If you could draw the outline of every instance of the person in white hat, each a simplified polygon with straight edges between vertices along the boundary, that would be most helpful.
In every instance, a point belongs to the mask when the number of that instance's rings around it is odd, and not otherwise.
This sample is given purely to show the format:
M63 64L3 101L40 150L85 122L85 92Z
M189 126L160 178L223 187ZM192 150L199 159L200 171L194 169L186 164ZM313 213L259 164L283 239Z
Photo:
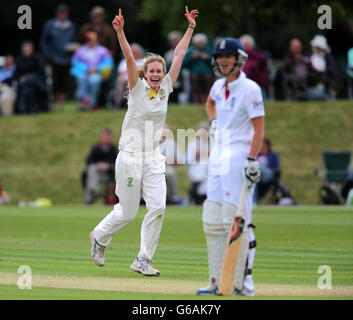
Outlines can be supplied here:
M332 97L332 81L335 71L335 63L333 58L330 53L330 49L328 45L325 37L321 35L316 35L310 43L312 47L312 52L310 56L310 60L308 80L308 93L307 91L308 100L330 100Z
M311 56L311 61L313 68L320 72L325 72L326 70L326 65L325 54L330 52L330 49L327 43L327 41L325 37L321 35L316 35L312 41L311 42L313 53Z
M330 49L327 43L327 39L324 36L320 35L316 35L311 41L311 45L313 48L317 48L323 50L327 52L330 52Z

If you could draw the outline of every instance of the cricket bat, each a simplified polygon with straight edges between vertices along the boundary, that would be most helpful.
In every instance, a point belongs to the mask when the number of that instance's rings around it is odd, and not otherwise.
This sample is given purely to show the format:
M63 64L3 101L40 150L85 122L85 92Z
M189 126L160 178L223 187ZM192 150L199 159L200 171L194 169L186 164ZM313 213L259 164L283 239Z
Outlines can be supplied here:
M233 293L235 276L237 276L236 289L240 290L242 289L246 262L248 251L248 247L247 226L245 223L245 218L243 215L245 202L245 198L247 194L247 187L245 182L242 182L240 198L237 212L233 218L231 228L227 241L227 245L222 264L220 279L220 294L226 296L231 296Z

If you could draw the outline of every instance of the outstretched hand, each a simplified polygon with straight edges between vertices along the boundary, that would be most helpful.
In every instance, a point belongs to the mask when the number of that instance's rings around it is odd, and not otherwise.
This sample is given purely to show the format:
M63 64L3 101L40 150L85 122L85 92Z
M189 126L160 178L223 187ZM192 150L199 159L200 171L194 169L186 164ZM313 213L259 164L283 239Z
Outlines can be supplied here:
M185 11L186 13L184 14L186 17L189 23L189 26L194 27L196 26L196 18L198 17L199 11L196 9L189 12L188 7L189 6L185 6Z
M121 31L123 30L124 26L124 18L121 13L121 9L119 7L119 13L118 17L117 14L112 22L113 28L114 28L116 32Z

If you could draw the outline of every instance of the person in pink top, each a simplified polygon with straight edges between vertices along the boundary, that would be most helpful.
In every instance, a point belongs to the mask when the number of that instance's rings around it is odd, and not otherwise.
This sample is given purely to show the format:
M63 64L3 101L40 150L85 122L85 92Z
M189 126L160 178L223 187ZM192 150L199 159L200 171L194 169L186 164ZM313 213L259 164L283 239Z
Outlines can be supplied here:
M96 32L91 31L86 33L87 43L78 49L72 59L72 63L71 74L76 77L77 83L77 87L76 96L80 102L79 108L84 109L93 109L97 107L97 101L100 89L100 86L103 78L110 74L110 71L113 65L112 57L108 49L98 44Z

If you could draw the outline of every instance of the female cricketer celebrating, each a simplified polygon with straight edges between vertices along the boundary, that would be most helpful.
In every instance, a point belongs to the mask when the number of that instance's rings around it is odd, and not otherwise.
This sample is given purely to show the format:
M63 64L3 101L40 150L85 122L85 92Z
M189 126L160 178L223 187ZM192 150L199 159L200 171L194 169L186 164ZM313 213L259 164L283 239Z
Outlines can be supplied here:
M131 264L130 269L148 276L159 276L160 272L152 267L152 258L156 250L162 226L165 209L166 198L165 159L159 152L159 142L166 118L168 98L178 77L180 69L196 24L195 20L198 15L198 10L189 11L186 5L186 17L189 25L183 37L175 49L173 61L168 74L166 74L166 65L164 59L157 55L146 56L142 71L138 71L131 48L124 34L124 19L119 8L119 15L115 17L112 23L117 35L120 46L127 63L129 93L128 100L128 109L123 122L118 154L115 167L116 181L116 193L120 201L114 208L95 228L90 235L92 260L99 266L103 266L105 262L104 252L113 235L130 223L136 216L138 211L141 191L148 211L144 218L141 229L140 251L135 261Z
M245 195L244 208L245 227L243 232L247 234L247 240L239 251L242 255L244 267L241 271L241 289L234 290L234 294L254 295L254 288L252 279L251 270L253 264L256 244L252 223L252 201L253 185L260 180L260 169L256 158L262 144L264 132L264 109L260 86L248 79L241 70L246 61L247 55L238 39L226 38L218 42L213 52L213 65L215 73L222 78L213 83L206 105L206 109L210 122L210 131L215 130L214 142L209 161L209 172L207 194L203 207L203 226L207 241L210 285L197 291L197 294L204 295L217 294L220 280L220 272L232 219L236 214L240 199L242 184L246 183L248 191Z

